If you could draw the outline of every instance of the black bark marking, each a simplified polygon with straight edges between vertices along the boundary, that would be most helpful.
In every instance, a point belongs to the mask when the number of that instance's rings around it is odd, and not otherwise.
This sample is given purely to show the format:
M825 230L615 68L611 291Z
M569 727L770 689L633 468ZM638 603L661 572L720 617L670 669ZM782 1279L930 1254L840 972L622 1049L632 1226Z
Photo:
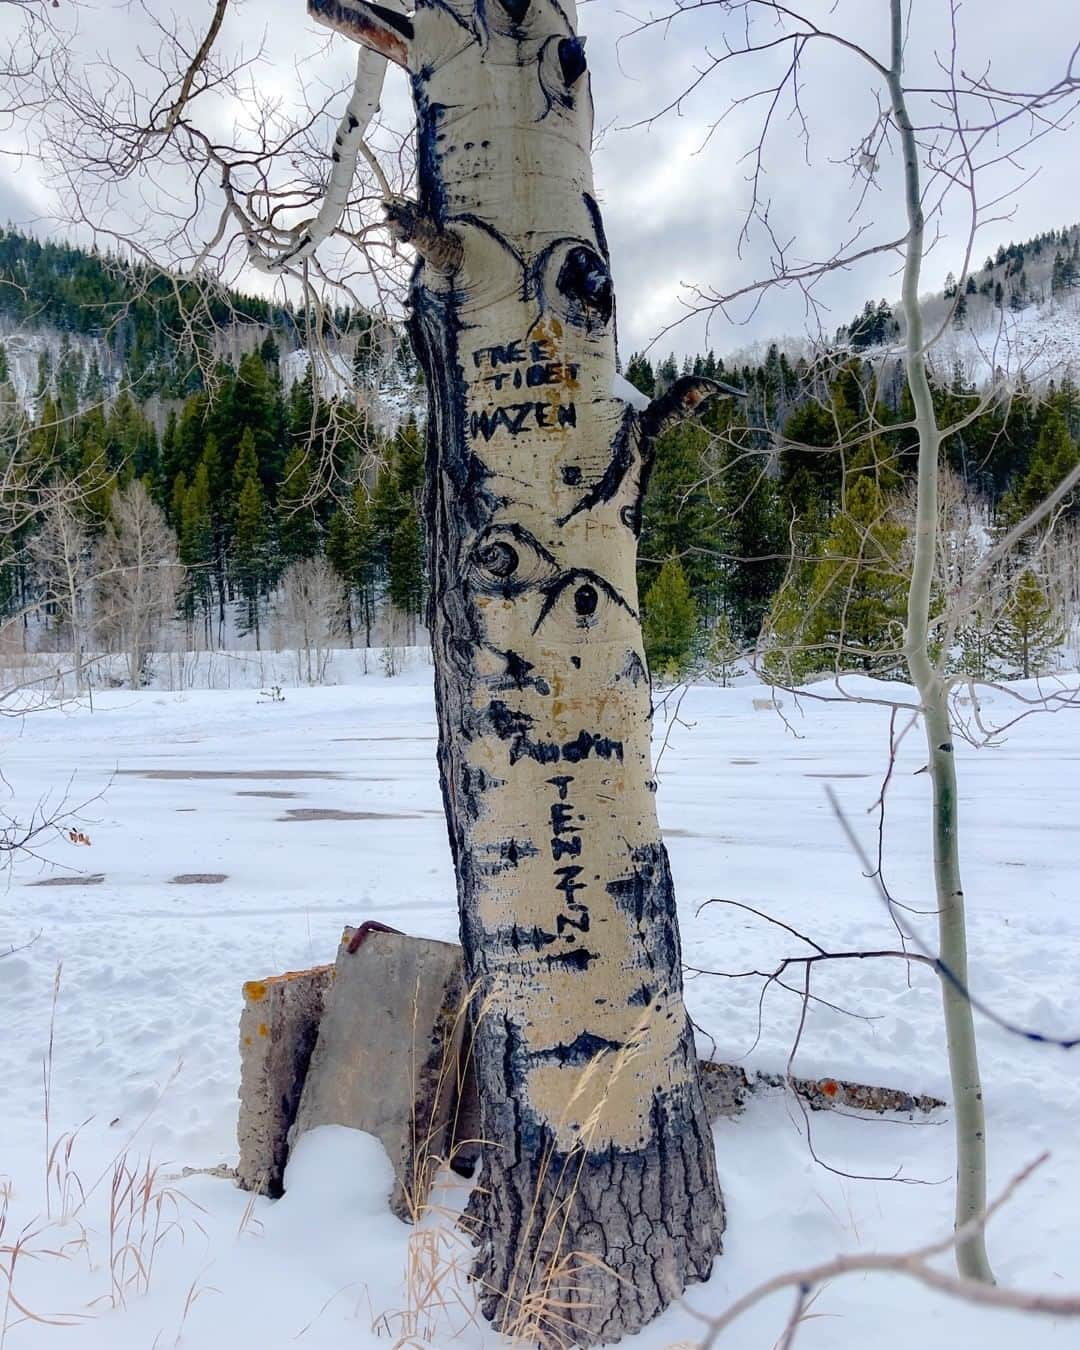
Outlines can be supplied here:
M590 569L579 568L564 572L539 586L540 590L544 597L544 602L539 616L534 624L533 633L537 632L564 594L572 587L580 587L582 583L588 583L598 592L636 619L636 612L613 586L598 574Z
M510 948L516 953L530 949L537 954L558 941L557 935L543 929L536 925L528 928L515 925L508 929L489 930L486 935L486 940L492 950L497 951L501 948Z
M579 947L570 951L548 955L542 958L545 964L585 972L593 961L599 959L598 955L583 948Z
M587 70L587 62L585 52L585 40L580 36L560 39L558 47L559 64L568 87L573 86Z
M483 845L478 851L480 855L477 865L480 875L497 876L517 869L522 859L537 856L538 850L530 841L511 839L496 843Z
M592 585L586 583L579 587L574 593L574 604L576 613L580 616L586 617L594 614L599 604L599 594Z
M484 793L499 787L505 786L505 780L496 778L483 769L464 762L461 767L461 793L465 800L476 804Z
M515 24L521 24L524 20L529 9L531 0L498 0L509 16Z
M564 526L579 513L593 509L599 505L611 501L621 489L634 460L634 433L637 421L637 412L628 408L614 440L611 457L608 466L600 480L584 494L568 513L557 521L560 527ZM640 515L640 504L633 509ZM633 530L636 536L639 526Z
M412 41L415 35L413 24L406 16L369 0L368 8L387 25L394 29L406 39Z
M593 327L597 320L605 326L611 319L614 306L614 291L610 271L604 258L589 246L579 245L570 250L557 278L556 287L569 303L569 320L583 327Z
M419 205L437 221L444 224L447 215L446 192L441 171L441 157L438 143L441 138L441 124L447 113L445 105L430 100L427 91L428 74L420 70L412 80L413 95L417 113L417 144Z
M610 251L602 216L598 204L593 196L587 192L582 194L584 203L591 219L595 233L597 245L606 262L610 262Z
M308 0L308 13L319 21L380 52L389 59L402 66L406 65L409 50L408 43L413 38L413 27L406 18L367 0Z
M477 555L479 563L490 573L497 578L507 578L517 571L520 561L519 555L513 547L504 541L497 540L479 550Z
M510 764L514 765L523 758L530 758L541 764L579 763L592 756L607 760L623 761L623 742L582 730L576 738L561 745L551 741L534 740L529 736L535 721L529 714L511 708L500 700L493 700L479 717L483 729L509 745Z
M511 599L549 584L558 575L556 559L527 529L514 523L493 526L482 534L473 551L469 576L470 589L484 595L496 595ZM508 571L512 553L514 566Z
M618 679L627 679L636 687L642 683L648 681L648 672L641 656L636 650L629 650L624 664L619 673Z
M535 666L513 651L500 651L494 648L488 648L496 655L500 656L505 662L505 673L501 676L489 677L488 686L494 690L522 690L533 688L543 696L549 695L551 691L549 683L545 678L531 674Z
M606 888L618 907L631 916L637 926L655 925L657 931L645 945L652 947L654 939L660 941L660 931L672 927L671 920L674 913L673 888L666 849L662 843L656 842L633 850L631 854L633 869L628 876L608 883ZM681 959L677 947L673 947L664 954L672 969L681 967Z
M561 757L566 763L578 763L587 759L592 755L605 760L613 759L623 762L623 743L615 739L598 736L583 729L575 740L565 743L562 748Z
M562 1065L571 1065L582 1066L590 1064L600 1056L609 1053L616 1053L623 1049L623 1044L589 1032L582 1032L571 1043L562 1043L543 1049L529 1052L528 1059L535 1061L553 1061Z

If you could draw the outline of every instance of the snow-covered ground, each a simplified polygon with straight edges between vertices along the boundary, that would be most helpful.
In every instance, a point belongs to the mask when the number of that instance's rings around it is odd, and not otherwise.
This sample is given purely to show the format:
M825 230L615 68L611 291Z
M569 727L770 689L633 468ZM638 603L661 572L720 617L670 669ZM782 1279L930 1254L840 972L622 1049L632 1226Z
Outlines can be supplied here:
M166 1347L349 1350L417 1343L477 1350L500 1342L457 1307L408 1325L408 1231L385 1211L389 1164L372 1139L346 1130L316 1132L297 1149L282 1202L250 1201L225 1179L179 1173L234 1160L240 986L246 979L331 960L342 925L374 917L421 935L455 936L453 888L436 779L430 671L421 666L394 680L376 674L345 687L286 690L284 701L263 701L258 691L97 693L92 710L71 705L4 723L0 757L14 815L66 787L89 845L54 839L0 891L0 950L40 937L0 963L0 1185L9 1185L5 1244L30 1225L12 1287L25 1309L77 1325L25 1321L0 1280L0 1342L6 1350L41 1347L143 1350ZM784 698L783 717L754 703L765 690L693 688L672 721L658 720L660 807L677 881L687 964L712 970L766 969L800 944L741 909L699 906L711 897L744 901L838 949L895 945L895 932L833 818L823 790L831 783L870 849L889 732L885 707ZM946 1234L951 1220L952 1129L948 1109L919 1122L814 1115L814 1149L828 1167L883 1180L851 1179L814 1162L798 1105L777 1091L714 1131L729 1217L727 1248L709 1285L689 1291L691 1307L717 1310L772 1273L847 1251L902 1248ZM1069 712L1024 721L998 749L958 748L974 986L1001 1014L1054 1035L1080 1032L1076 843L1080 804L1080 715ZM993 1190L1045 1148L1052 1156L993 1226L989 1243L1001 1282L1059 1293L1080 1289L1080 1055L1021 1041L980 1020ZM948 1094L937 990L926 972L870 961L820 971L813 992L870 1020L812 1004L795 1069ZM825 1289L798 1337L799 1350L1076 1347L1080 1327L954 1305L898 1278L854 1276ZM689 1009L725 1059L772 1071L784 1068L798 1019L798 999L773 990L757 1037L758 983L698 974L687 982ZM903 743L889 799L886 874L897 896L927 910L927 778L916 736ZM116 1158L160 1164L161 1225L156 1253L120 1196L114 1259L126 1239L145 1262L149 1291L118 1294L110 1280L109 1213ZM738 1350L771 1350L791 1307L787 1294L742 1319L720 1343ZM674 1309L633 1342L641 1350L696 1344L701 1327L685 1309ZM81 1124L73 1147L56 1150L48 1206L70 1219L47 1227L47 1147ZM58 965L48 1118L47 1140L42 1079ZM295 812L356 812L356 819L299 819ZM994 693L983 712L1006 714L1005 695ZM84 875L98 884L37 885ZM447 1258L466 1259L448 1236Z

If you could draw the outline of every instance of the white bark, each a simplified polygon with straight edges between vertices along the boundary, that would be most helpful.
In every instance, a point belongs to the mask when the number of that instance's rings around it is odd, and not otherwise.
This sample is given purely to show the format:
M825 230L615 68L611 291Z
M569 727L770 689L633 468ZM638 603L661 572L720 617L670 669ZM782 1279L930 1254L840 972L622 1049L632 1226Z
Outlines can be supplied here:
M925 230L918 149L906 103L902 79L903 47L902 0L891 0L892 61L887 80L903 153L908 224L902 297L907 330L905 360L919 438L918 486L915 546L904 650L908 666L921 701L933 792L933 860L939 919L939 955L957 981L942 980L944 1012L954 1104L957 1159L956 1226L966 1232L955 1248L961 1276L993 1283L982 1229L973 1223L986 1209L985 1121L972 1009L965 992L969 986L965 909L960 870L958 803L955 758L946 681L930 655L929 630L932 589L937 554L939 454L941 441L926 365L923 323L919 294Z
M682 1001L681 964L671 877L657 821L650 755L651 710L636 593L636 539L654 439L666 424L717 388L688 380L642 414L612 393L616 372L614 294L591 172L592 99L573 10L551 0L423 0L404 22L358 0L312 0L311 11L358 41L373 44L411 72L418 119L419 201L390 203L390 227L421 255L413 289L412 334L429 386L427 523L442 784L457 877L468 975L482 1007L474 1051L482 1104L483 1170L471 1204L483 1311L511 1335L593 1345L636 1330L710 1269L724 1219L692 1035Z
M260 272L278 274L312 256L320 245L333 234L343 219L355 177L358 161L365 148L364 138L379 107L387 66L384 52L362 45L358 51L353 86L330 153L331 166L327 190L317 216L296 230L294 241L279 252L267 253L255 240L249 244L249 260ZM315 17L321 17L320 11L329 9L342 10L341 4L312 3L310 7ZM379 176L381 189L388 194L388 186L372 156L367 161ZM401 12L400 0L384 0L384 8L393 12Z

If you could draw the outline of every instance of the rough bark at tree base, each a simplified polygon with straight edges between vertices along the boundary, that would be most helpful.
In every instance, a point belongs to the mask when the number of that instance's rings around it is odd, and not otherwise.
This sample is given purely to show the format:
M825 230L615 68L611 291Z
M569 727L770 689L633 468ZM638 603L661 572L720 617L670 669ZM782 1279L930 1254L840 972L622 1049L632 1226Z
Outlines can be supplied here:
M525 1137L517 1156L504 1162L495 1148L487 1150L482 1183L474 1190L465 1218L478 1246L472 1273L484 1315L502 1332L551 1346L607 1344L637 1331L680 1297L687 1286L707 1279L721 1244L725 1210L717 1207L714 1145L708 1122L688 1097L682 1113L657 1102L647 1146L640 1151L558 1153L551 1141Z

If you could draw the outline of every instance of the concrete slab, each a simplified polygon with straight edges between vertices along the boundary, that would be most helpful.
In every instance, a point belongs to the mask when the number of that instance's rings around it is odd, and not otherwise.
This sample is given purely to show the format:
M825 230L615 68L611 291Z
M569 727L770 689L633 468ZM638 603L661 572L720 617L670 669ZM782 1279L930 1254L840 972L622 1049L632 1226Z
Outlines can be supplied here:
M244 1004L240 1026L241 1075L238 1126L239 1160L236 1179L242 1188L273 1197L281 1196L290 1129L293 1124L321 1020L326 994L333 980L334 967L329 965L246 983L243 990Z
M449 1158L458 1093L458 1059L465 1019L465 992L460 949L457 945L366 928L345 930L291 1138L324 1124L338 1124L367 1131L382 1140L397 1177L389 1203L394 1214L411 1220L426 1198L437 1160Z

